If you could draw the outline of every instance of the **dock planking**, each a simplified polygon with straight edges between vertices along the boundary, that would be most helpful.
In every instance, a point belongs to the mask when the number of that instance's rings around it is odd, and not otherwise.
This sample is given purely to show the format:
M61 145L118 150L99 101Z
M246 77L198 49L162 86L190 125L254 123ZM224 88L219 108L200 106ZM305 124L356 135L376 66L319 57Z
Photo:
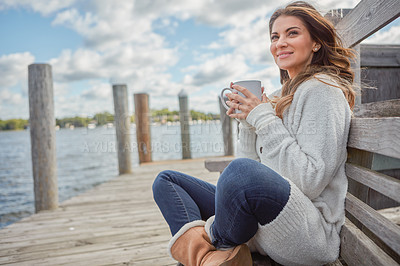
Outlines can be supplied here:
M176 265L175 261L168 256L167 249L170 233L167 225L153 200L151 188L153 180L160 171L167 169L178 170L203 179L212 183L216 183L219 173L209 173L204 166L204 159L169 161L146 163L132 170L133 174L127 174L116 177L80 195L63 202L57 210L51 211L43 211L23 219L0 230L0 265L118 265Z

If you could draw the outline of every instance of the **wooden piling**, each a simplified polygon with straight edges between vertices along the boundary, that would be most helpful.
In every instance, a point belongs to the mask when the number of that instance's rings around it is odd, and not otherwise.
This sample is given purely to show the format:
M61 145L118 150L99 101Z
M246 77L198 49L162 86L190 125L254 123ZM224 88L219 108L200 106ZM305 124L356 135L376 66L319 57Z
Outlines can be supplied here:
M229 156L233 155L234 151L233 145L232 130L232 120L226 113L227 110L225 108L222 104L221 100L221 96L218 96L218 100L220 109L220 118L223 136L224 148L224 152L225 156Z
M116 130L117 142L118 155L119 175L124 174L131 173L131 159L130 152L131 154L130 143L130 118L128 104L128 97L127 86L124 84L113 85L113 96L114 102L115 118L114 116Z
M187 93L183 90L181 90L181 91L178 95L179 101L180 113L179 111L180 117L181 136L182 150L182 159L191 159L190 140L190 128L189 124L190 116Z
M149 109L149 95L146 93L137 93L139 94L134 94L135 114L136 129L138 150L139 154L139 163L150 162L152 161L151 146L150 118L151 115Z
M53 86L51 66L48 64L32 64L28 66L29 107L30 115L29 121L30 126L32 165L34 184L35 206L35 211L56 209L58 206L58 192L56 164L56 145Z

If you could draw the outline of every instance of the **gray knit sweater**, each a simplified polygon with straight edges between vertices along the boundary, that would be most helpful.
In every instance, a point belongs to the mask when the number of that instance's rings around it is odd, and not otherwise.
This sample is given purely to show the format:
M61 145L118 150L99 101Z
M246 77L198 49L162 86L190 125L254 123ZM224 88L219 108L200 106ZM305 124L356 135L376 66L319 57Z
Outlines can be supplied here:
M238 157L244 157L254 159L268 166L288 180L291 186L291 194L287 204L275 220L268 224L259 226L258 232L248 243L251 249L268 255L276 261L285 265L321 265L335 260L339 254L340 239L339 234L344 221L344 204L347 187L347 180L344 167L347 156L346 149L351 117L351 111L342 91L336 87L325 84L319 80L338 86L332 79L325 75L319 75L318 79L313 78L301 84L295 93L292 103L285 111L282 120L275 115L275 111L270 103L264 103L259 105L251 111L246 120L239 126Z

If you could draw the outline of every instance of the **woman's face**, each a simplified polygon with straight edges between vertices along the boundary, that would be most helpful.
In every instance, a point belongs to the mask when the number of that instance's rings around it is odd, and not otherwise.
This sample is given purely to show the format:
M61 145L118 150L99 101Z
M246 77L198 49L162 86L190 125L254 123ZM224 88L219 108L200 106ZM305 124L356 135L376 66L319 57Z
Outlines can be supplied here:
M270 50L274 58L275 62L279 67L280 69L287 70L291 79L303 70L311 63L312 57L314 52L313 49L319 49L320 46L314 41L312 40L309 32L301 20L294 16L288 16L280 15L275 21L272 27L271 36L271 43Z

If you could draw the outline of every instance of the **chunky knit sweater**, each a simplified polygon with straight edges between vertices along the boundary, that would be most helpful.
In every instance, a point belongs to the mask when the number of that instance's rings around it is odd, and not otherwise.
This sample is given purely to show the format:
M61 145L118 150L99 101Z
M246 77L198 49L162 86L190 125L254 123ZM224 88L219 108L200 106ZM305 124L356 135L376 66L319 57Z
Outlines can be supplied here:
M351 111L342 91L338 88L336 83L326 75L319 75L318 79L313 78L301 84L295 93L292 103L285 111L282 119L276 116L275 111L270 103L264 103L259 105L250 112L246 120L239 125L238 157L244 157L254 159L268 166L288 180L291 186L291 193L287 204L275 220L268 224L260 225L257 233L248 243L251 249L270 256L274 260L285 265L321 265L335 260L339 254L340 239L339 235L341 227L344 223L344 204L347 187L347 180L344 167L347 156L346 149L351 117ZM327 83L335 85L330 87Z

